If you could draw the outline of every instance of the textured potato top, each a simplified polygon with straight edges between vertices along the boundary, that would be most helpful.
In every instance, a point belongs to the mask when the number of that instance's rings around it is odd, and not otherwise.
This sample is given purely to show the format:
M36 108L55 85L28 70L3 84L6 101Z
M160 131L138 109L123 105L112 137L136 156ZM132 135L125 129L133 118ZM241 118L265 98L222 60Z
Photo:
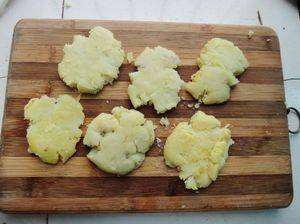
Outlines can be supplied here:
M195 190L209 186L217 177L220 169L224 166L228 153L229 146L233 143L230 130L224 126L222 129L220 122L215 117L207 115L199 110L197 113L193 115L189 123L187 122L182 122L178 124L166 141L164 148L164 156L166 164L171 167L177 167L179 170L179 176L185 183L186 188Z
M188 82L185 86L185 88L192 96L205 104L213 104L222 103L226 101L230 98L230 87L236 85L239 81L235 77L243 72L248 66L248 62L241 50L237 47L231 42L220 38L213 38L207 42L200 52L200 56L197 60L200 70L195 73L192 77L192 81Z
M129 74L131 82L128 88L128 93L133 106L136 108L142 105L153 104L157 113L162 113L175 107L176 107L181 98L178 95L183 82L175 69L180 63L178 56L172 51L158 46L153 49L147 48L135 59L135 65L138 66L138 71Z
M209 40L201 50L200 56L197 60L199 67L206 65L211 66L218 67L229 70L236 76L242 73L249 65L248 61L240 49L231 42L227 40L219 38L214 38Z
M75 147L80 138L82 131L78 128L83 122L84 118L83 109L80 103L72 97L68 95L61 95L56 99L43 96L40 98L32 98L24 108L24 117L30 121L30 125L27 131L27 138L29 145L28 151L35 154L40 157L41 160L47 163L56 164L60 158L64 163L75 153L76 149Z
M124 58L124 53L121 47L121 42L115 39L112 32L102 27L98 26L90 30L90 34L89 37L78 35L74 36L73 44L66 44L64 47L64 55L62 60L58 67L58 72L61 79L69 86L73 88L77 88L80 93L90 93L95 94L102 89L105 84L112 83L118 76L119 70Z
M95 118L89 125L84 139L84 144L93 148L88 154L87 157L101 169L109 173L124 175L141 165L145 157L145 154L153 143L154 139L154 127L152 121L146 120L143 114L135 110L131 110L121 107L116 107L112 110L112 114L102 113Z
M200 70L195 73L192 77L192 81L185 84L185 88L195 99L199 99L201 101L205 104L212 104L221 103L227 101L230 97L230 87L236 85L239 81L235 77L232 72L221 68L220 67L202 66Z

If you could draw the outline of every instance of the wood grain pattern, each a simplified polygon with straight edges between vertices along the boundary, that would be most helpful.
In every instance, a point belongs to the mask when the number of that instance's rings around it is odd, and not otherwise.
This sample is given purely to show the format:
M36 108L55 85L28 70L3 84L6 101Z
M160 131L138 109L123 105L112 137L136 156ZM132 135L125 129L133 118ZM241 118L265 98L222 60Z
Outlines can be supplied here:
M293 195L287 122L285 110L281 63L278 38L275 32L269 28L260 26L246 26L166 23L114 21L66 20L20 20L16 26L13 40L2 134L2 145L0 167L0 207L2 211L12 212L140 212L251 209L285 207L291 203ZM133 52L135 56L141 52L145 46L153 46L160 45L174 50L182 60L182 64L177 70L184 81L190 80L190 76L198 69L195 61L200 49L207 40L214 37L222 37L235 42L245 53L250 62L250 66L244 74L239 77L241 83L232 90L230 101L220 105L206 106L201 104L200 109L219 118L224 125L228 123L232 125L232 132L235 143L230 149L228 160L218 179L209 187L196 192L185 189L183 183L177 176L177 171L164 166L161 147L154 144L141 167L126 177L116 177L98 170L85 156L89 150L80 140L77 146L77 152L66 164L50 165L44 164L36 157L27 153L26 131L27 123L23 118L23 108L31 97L40 97L43 93L53 97L65 93L77 96L78 92L65 86L57 75L57 63L62 59L62 49L64 44L72 41L73 35L79 34L87 35L89 29L97 25L101 25L113 31L116 37L121 40L125 50ZM128 108L132 107L127 95L127 88L129 81L128 74L137 68L125 62L121 67L119 77L112 86L107 86L97 95L82 95L81 100L86 118L82 128L84 133L88 123L101 112L110 112L113 107L120 105ZM165 113L171 123L171 128L165 128L159 125L160 116L151 107L145 106L138 109L157 125L156 136L162 139L162 146L175 125L182 121L187 121L197 111L187 106L195 101L183 90L180 94L183 99L177 108ZM255 34L251 40L247 37L249 29L254 30Z

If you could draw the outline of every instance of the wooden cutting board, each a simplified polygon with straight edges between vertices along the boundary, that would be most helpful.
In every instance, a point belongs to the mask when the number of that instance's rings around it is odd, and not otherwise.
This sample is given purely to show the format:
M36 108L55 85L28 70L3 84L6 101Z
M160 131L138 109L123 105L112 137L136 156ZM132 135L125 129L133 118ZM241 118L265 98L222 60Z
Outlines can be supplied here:
M112 21L54 20L21 20L16 26L12 46L2 135L2 149L0 175L1 210L7 212L136 212L185 211L274 208L287 206L291 203L293 195L288 132L279 45L278 39L275 32L269 28L261 26L239 26L192 24ZM174 50L179 56L184 64L177 69L183 80L188 81L193 73L198 69L195 62L201 48L210 38L219 37L232 41L242 49L252 65L240 78L241 83L232 90L230 101L222 105L206 106L202 105L199 109L220 119L224 125L228 123L233 124L232 131L235 143L230 149L230 156L217 181L207 188L195 192L184 188L184 184L179 180L176 170L168 168L163 163L162 150L154 144L141 167L124 178L106 174L96 168L85 156L89 150L80 141L77 152L66 164L50 165L43 163L36 157L27 153L26 131L27 122L23 120L23 108L30 98L39 97L44 94L54 97L66 93L77 96L76 91L69 88L59 79L57 72L57 64L61 61L63 45L71 42L75 34L88 35L88 30L97 25L101 25L113 31L117 39L121 40L126 52L132 51L136 57L147 46L152 47L159 45ZM136 69L125 62L121 69L119 78L112 86L108 86L96 96L82 95L81 100L86 118L83 128L96 116L102 112L110 112L114 106L132 107L127 95L128 73ZM187 93L181 92L184 99L177 108L165 114L173 126L181 121L186 121L197 111L186 105L194 102ZM151 107L147 106L138 109L158 125L156 136L165 141L172 128L163 128L159 123L160 118ZM253 37L248 39L249 29L254 31Z

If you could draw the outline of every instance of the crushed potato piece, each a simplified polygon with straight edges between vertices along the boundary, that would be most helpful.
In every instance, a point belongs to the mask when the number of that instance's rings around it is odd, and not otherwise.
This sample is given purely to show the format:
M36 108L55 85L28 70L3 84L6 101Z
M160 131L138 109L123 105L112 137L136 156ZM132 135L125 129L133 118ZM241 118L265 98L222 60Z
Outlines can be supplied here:
M121 42L115 39L113 33L102 27L98 26L90 30L89 37L79 35L75 35L72 44L66 44L63 49L64 53L63 59L58 66L58 72L60 77L65 83L67 85L72 88L77 88L79 92L95 94L101 90L105 85L110 84L118 77L119 70L124 58L124 53L121 47Z
M157 113L163 113L177 106L180 99L178 94L183 82L175 69L180 63L178 56L172 51L158 46L153 49L147 48L135 59L135 64L138 68L138 71L129 74L131 82L128 88L128 94L135 109L145 104L153 105Z
M231 136L231 132L228 128L222 127L219 120L200 111L199 111L193 115L189 123L187 122L182 122L178 124L166 141L164 148L164 156L166 165L179 169L179 176L185 183L186 188L195 190L209 186L217 177L219 172L225 164L225 162L228 156L228 149L233 143Z
M205 45L201 51L200 56L197 60L200 70L191 76L192 79L193 80L185 84L185 88L192 96L205 104L213 104L222 103L226 101L230 98L230 87L235 85L239 82L235 76L240 75L249 65L247 60L240 49L231 42L223 39L218 38L214 38L209 41Z
M227 40L219 38L213 38L207 42L200 52L200 56L197 60L199 67L206 65L210 66L219 67L230 71L236 76L240 75L249 65L248 61L241 50L231 42Z
M202 66L198 72L194 74L191 81L185 84L185 89L196 99L198 99L205 104L210 104L221 103L227 101L230 97L230 87L235 85L239 82L236 78L230 71L217 67L206 66Z
M33 153L39 157L44 162L52 164L56 164L60 160L65 163L76 151L76 144L80 139L82 132L79 127L83 122L84 118L83 109L80 103L72 97L68 95L60 95L57 99L49 97L45 95L40 98L32 98L24 108L24 118L31 121L27 130L27 138L29 146L28 152Z
M89 125L85 136L83 142L86 145L92 147L92 149L87 156L97 167L106 172L121 175L125 175L140 166L145 158L145 154L150 148L154 141L154 129L152 121L145 119L143 114L135 110L129 110L123 107L116 107L112 110L112 114L102 113L95 118L93 120Z

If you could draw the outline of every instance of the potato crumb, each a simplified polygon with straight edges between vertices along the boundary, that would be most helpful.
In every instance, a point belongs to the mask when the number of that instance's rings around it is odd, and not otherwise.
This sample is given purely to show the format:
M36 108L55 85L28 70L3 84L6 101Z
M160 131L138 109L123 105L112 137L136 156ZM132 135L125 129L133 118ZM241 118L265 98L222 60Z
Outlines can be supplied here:
M108 100L106 100L106 104L109 104L111 102Z
M167 127L171 124L170 123L167 117L162 117L160 120L160 124L165 127Z
M181 205L181 208L184 208L182 209L186 208L186 205Z
M269 38L267 39L266 40L267 43L271 42L271 39Z
M156 143L159 148L162 148L161 142L163 141L159 138L157 136L156 138Z
M249 30L248 35L248 39L251 39L253 37L254 33L254 31L253 30Z
M194 106L195 109L199 109L200 105L199 101L198 104L197 102Z
M269 135L273 134L269 131L266 131L264 132L268 135Z
M126 56L128 63L132 63L134 60L133 53L132 52L128 52L126 55Z
M66 2L65 5L66 8L71 8L72 6L72 4L68 2Z
M194 105L191 103L187 104L188 109L189 108L192 108Z
M228 128L232 127L231 126L231 124L227 124L223 127Z
M76 98L77 101L79 102L81 98L81 94L79 94Z

